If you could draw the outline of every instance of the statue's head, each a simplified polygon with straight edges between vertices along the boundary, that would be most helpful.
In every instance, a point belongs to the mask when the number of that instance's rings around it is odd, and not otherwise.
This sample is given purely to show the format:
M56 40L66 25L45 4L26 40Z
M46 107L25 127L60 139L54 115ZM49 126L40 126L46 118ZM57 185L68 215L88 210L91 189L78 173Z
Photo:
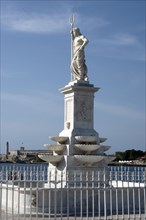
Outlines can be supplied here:
M79 28L75 28L74 27L73 32L75 35L80 35L81 33L80 34L80 29Z

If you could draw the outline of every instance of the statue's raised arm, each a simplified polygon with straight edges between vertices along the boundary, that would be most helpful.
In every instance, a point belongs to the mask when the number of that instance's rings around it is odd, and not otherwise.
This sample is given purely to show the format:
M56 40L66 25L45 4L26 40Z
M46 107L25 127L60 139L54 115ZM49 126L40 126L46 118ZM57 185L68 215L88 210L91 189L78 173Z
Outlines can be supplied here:
M84 80L84 81L88 80L87 73L87 67L85 63L85 56L84 49L87 44L88 44L88 40L80 33L80 29L78 28L72 28L71 32L72 42L72 54L71 67L71 71L74 79L79 80Z

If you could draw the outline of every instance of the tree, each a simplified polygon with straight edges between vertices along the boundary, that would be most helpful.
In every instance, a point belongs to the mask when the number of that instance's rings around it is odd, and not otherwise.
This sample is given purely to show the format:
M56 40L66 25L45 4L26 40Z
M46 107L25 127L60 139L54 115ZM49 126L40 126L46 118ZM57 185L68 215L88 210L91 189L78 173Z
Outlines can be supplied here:
M130 149L132 150L127 150L123 152L118 151L118 152L115 153L116 158L115 161L123 160L127 160L125 161L130 160L134 160L139 159L145 156L146 152L144 152L140 150Z

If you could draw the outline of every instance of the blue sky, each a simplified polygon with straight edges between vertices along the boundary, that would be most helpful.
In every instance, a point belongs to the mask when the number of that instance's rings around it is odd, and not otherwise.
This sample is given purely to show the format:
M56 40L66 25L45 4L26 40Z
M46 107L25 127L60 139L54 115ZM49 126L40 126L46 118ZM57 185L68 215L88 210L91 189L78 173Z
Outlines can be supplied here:
M88 38L89 42L86 48L86 63L88 67L88 74L90 82L101 88L95 95L94 124L95 130L103 137L108 138L105 144L112 146L110 153L117 151L123 151L127 149L136 149L145 150L145 40L145 1L141 0L113 1L112 0L104 1L93 0L87 1L52 1L48 0L32 1L26 0L17 1L13 0L9 1L1 1L1 139L0 141L1 153L5 151L6 140L9 141L11 150L16 149L23 145L26 149L45 149L43 144L49 143L49 136L57 136L63 129L64 97L58 90L70 82L70 28L69 19L70 15L74 14L76 19L75 26L79 27L82 34Z

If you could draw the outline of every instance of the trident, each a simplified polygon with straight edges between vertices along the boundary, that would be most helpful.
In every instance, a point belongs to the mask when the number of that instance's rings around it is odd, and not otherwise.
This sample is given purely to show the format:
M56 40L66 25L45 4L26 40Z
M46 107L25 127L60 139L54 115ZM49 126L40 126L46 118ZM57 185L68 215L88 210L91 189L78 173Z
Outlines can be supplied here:
M70 18L71 32L72 34L73 28L75 21L74 15L71 15ZM71 37L71 61L72 63L73 53L73 40ZM72 72L71 74L71 81L72 79Z

